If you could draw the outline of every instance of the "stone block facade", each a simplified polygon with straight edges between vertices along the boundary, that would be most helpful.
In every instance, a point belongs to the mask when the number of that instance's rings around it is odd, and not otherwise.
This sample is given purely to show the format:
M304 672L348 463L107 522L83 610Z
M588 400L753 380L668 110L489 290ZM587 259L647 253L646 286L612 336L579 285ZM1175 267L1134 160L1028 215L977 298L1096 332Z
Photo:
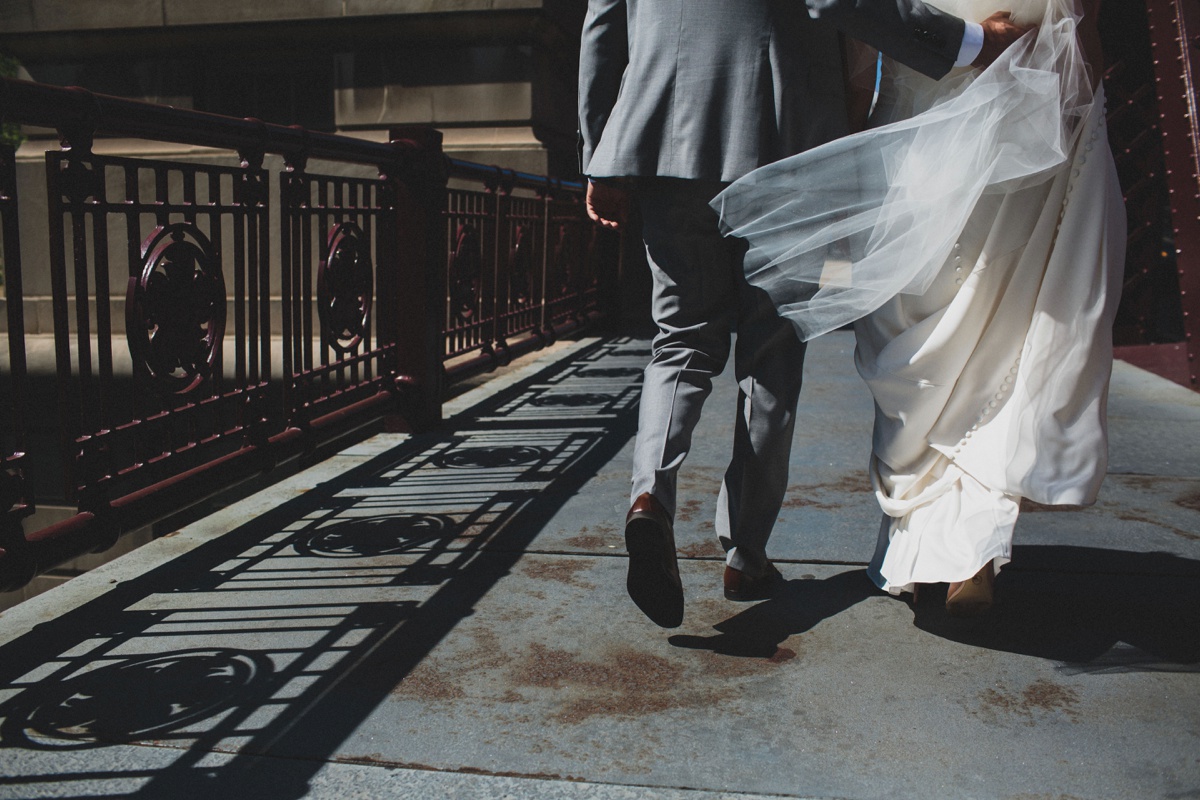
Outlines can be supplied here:
M522 170L571 177L575 169L575 81L579 29L586 6L583 0L291 0L286 3L219 0L203 3L179 0L11 0L0 5L0 52L19 58L33 80L211 112L378 138L392 125L428 124L443 130L449 155Z

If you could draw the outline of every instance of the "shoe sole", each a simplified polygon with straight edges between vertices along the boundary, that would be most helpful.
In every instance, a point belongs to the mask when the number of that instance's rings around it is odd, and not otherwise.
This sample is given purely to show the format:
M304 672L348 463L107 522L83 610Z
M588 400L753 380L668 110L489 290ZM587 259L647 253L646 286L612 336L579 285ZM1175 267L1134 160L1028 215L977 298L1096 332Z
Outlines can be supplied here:
M625 533L626 548L629 554L627 581L628 594L638 608L655 624L664 628L675 628L682 624L684 605L683 590L677 574L673 575L668 565L674 561L673 543L665 540L660 524L650 518L636 517L627 523Z

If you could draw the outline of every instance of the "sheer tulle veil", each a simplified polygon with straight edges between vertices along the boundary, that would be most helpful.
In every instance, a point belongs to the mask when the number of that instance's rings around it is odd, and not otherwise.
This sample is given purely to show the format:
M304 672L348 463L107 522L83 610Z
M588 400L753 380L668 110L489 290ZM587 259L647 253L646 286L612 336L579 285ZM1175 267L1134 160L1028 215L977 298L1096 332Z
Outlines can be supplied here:
M890 63L870 129L756 170L732 184L713 200L724 232L747 240L746 275L751 284L764 289L806 340L867 315L898 293L922 293L940 270L978 200L986 194L1008 192L1054 178L1064 167L1094 97L1076 33L1078 14L1071 0L937 0L932 4L966 19L981 20L999 8L1010 9L1017 21L1037 23L1037 31L1023 37L986 70L956 69L938 82Z

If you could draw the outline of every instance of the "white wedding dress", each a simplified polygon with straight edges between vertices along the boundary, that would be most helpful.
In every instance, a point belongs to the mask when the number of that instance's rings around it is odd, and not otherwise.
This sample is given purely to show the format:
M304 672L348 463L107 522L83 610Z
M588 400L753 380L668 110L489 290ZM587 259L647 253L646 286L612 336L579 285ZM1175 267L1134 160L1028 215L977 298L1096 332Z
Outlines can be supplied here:
M1107 456L1105 405L1112 358L1111 334L1124 262L1125 212L1106 136L1102 90L1093 91L1076 37L1077 14L1071 0L985 0L943 0L934 4L968 19L982 20L1000 4L1039 26L982 72L965 68L935 82L894 65L880 97L890 123L754 171L713 200L727 232L748 240L747 279L767 292L806 339L854 321L857 368L874 395L876 410L870 473L884 516L870 577L882 588L896 594L918 583L966 581L990 561L998 569L1011 558L1011 540L1021 497L1045 504L1091 504L1105 473Z

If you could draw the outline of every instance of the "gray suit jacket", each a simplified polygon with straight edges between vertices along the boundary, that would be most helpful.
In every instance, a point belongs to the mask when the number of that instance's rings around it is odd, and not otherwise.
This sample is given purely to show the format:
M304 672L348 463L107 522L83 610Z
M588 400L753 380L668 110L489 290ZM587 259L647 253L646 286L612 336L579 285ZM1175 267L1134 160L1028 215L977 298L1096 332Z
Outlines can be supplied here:
M764 164L786 157L846 133L842 54L834 25L920 71L938 78L953 66L963 35L963 21L911 0L590 0L581 45L579 96L581 173L594 177L657 176L731 181Z

